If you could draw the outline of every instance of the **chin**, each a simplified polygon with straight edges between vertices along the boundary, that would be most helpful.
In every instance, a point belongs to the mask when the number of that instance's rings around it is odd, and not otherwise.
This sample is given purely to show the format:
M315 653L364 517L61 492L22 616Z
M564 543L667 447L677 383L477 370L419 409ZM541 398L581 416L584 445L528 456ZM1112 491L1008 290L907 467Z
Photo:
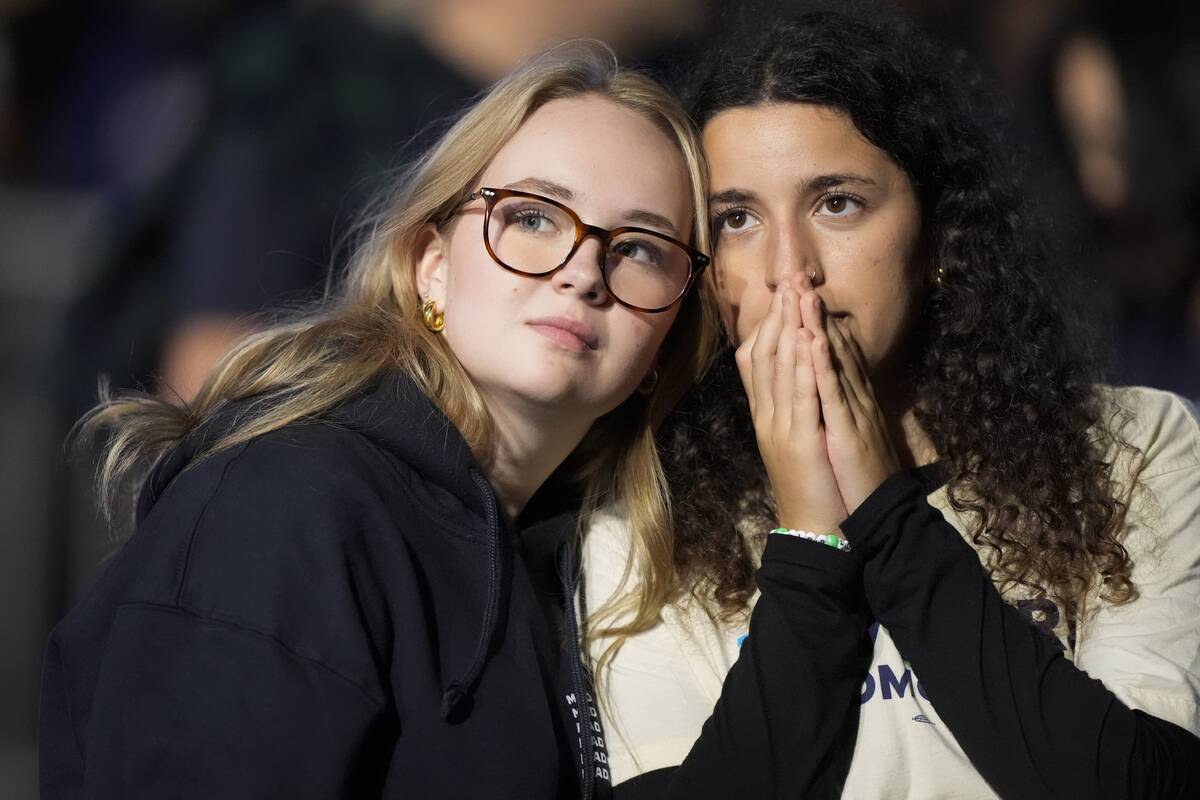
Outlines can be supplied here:
M533 386L515 388L513 392L523 401L531 405L545 407L549 409L558 409L564 413L571 413L577 406L584 405L572 390L567 388L548 386Z
M521 373L510 375L501 390L524 403L541 406L556 406L569 413L569 408L585 404L578 382L557 369L548 373L537 374Z
M506 397L512 408L523 406L534 414L551 414L565 418L597 418L618 406L637 389L636 383L627 387L603 387L595 384L598 376L594 365L564 364L554 359L539 359L531 358L522 365L502 374L495 374L477 379L486 394L497 398Z
M512 391L522 402L543 412L563 418L572 417L580 417L595 420L618 407L634 393L635 387L622 394L609 393L604 396L599 396L578 385L564 381L563 383L550 382L514 387Z

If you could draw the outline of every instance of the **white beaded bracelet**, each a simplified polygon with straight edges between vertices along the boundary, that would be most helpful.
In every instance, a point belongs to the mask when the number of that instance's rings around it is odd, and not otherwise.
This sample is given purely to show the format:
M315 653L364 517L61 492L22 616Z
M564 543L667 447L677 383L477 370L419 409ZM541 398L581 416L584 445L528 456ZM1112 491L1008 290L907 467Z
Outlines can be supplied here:
M787 535L820 543L844 552L849 552L852 548L850 542L836 533L818 533L810 531L784 528L775 528L770 533Z

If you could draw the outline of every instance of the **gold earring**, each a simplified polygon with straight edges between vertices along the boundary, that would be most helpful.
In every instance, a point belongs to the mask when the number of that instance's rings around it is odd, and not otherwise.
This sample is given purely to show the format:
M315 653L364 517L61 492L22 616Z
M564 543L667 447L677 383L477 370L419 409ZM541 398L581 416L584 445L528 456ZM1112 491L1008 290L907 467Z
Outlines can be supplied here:
M944 283L945 272L943 266L937 266L935 276L935 281L938 287L942 287Z
M435 300L429 299L424 302L421 307L421 311L423 323L427 329L433 332L440 332L445 327L445 317L444 312L438 309Z
M660 375L659 368L655 367L651 372L647 374L639 386L637 392L643 395L648 395L652 394L657 385Z

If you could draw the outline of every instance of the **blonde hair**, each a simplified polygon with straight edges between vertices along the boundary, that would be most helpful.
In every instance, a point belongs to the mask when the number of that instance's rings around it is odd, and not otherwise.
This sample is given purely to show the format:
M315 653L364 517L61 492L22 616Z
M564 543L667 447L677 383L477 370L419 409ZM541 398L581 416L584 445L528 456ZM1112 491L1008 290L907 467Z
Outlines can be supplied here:
M338 287L314 309L241 339L216 366L192 404L184 409L142 393L107 396L80 422L84 434L107 430L109 439L96 477L103 507L110 520L126 486L136 496L154 464L184 436L236 401L234 422L196 455L198 459L299 421L317 418L361 389L386 370L400 368L445 412L483 464L488 460L494 437L493 422L476 388L443 339L422 325L415 267L419 238L426 225L445 219L459 207L496 154L535 110L553 100L588 94L600 96L643 115L677 145L688 171L693 199L693 241L701 250L708 247L705 166L694 127L678 103L652 79L620 68L612 51L598 42L582 41L554 49L502 79L452 126L439 142L405 172L392 199L362 227L362 243ZM667 487L653 436L659 423L706 366L715 348L718 327L711 287L704 280L685 300L661 350L659 379L650 394L637 393L594 425L565 465L584 493L581 529L597 507L615 502L624 504L634 529L639 562L637 613L629 633L649 626L672 594L673 548Z

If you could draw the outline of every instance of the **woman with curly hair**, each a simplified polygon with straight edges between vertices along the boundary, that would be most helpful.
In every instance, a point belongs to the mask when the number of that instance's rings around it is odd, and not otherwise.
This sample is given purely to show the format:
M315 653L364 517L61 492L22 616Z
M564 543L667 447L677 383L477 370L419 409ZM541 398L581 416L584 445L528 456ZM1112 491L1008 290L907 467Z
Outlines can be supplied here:
M1195 797L1200 785L1200 433L1194 408L1167 392L1105 386L1065 296L1070 283L1047 255L1011 165L980 112L989 105L968 70L901 19L817 11L727 40L700 71L692 106L710 162L714 279L733 346L659 436L673 493L676 539L670 561L631 541L618 514L596 518L585 545L590 652L597 664L614 781L667 785L694 741L729 728L735 692L748 680L765 687L758 713L769 736L805 731L791 743L799 761L826 755L823 783L788 783L790 763L778 761L779 782L739 793L736 782L713 789L742 796L945 797ZM829 552L822 575L845 569L854 592L826 594L806 610L812 625L839 632L820 646L794 653L781 679L763 664L784 642L764 636L755 566L781 539ZM808 710L791 698L776 710L795 715L790 727L772 718L772 689L794 676L822 675L824 683L806 686ZM833 714L837 735L813 736L817 714ZM877 623L867 628L858 600Z

